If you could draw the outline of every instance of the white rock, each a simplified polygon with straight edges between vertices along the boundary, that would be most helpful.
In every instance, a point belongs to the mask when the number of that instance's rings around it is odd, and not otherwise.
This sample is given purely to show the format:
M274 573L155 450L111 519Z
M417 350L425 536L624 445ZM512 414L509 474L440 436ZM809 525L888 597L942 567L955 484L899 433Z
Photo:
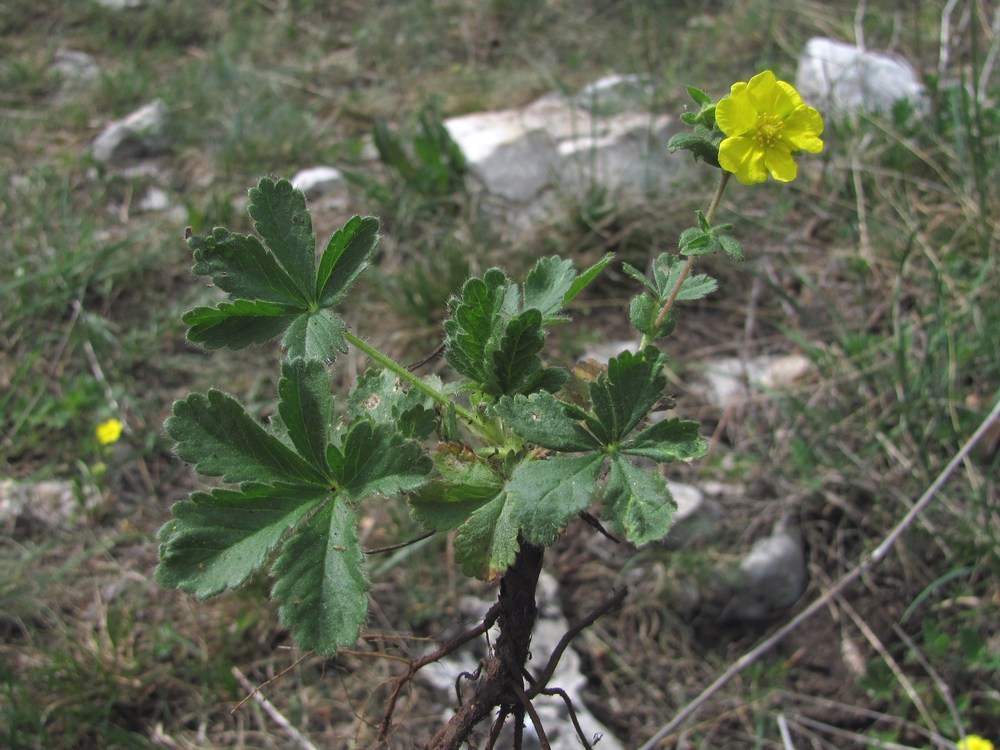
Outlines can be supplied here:
M808 580L808 575L801 533L798 528L787 523L783 519L776 524L771 535L757 541L741 561L734 581L735 589L719 617L720 621L745 620L752 621L766 619L792 606L804 593Z
M301 170L294 175L291 180L292 185L300 190L308 197L318 197L346 184L343 174L337 168L326 166L318 166Z
M925 90L913 68L903 60L885 55L862 50L855 46L825 38L814 38L809 41L800 57L795 85L805 101L823 111L858 112L888 112L898 100L908 100L919 110L926 106Z
M673 551L684 546L695 539L701 539L709 537L718 524L722 514L720 507L716 502L708 500L698 487L668 480L668 487L677 507L674 513L672 525L667 535L658 545Z
M745 359L737 358L718 358L702 363L703 384L695 387L709 402L721 408L736 404L748 396L769 390L788 386L805 376L812 368L812 362L804 355L793 354L776 356L768 355Z
M144 212L158 212L167 210L171 205L170 199L167 193L162 189L154 186L149 188L138 204L138 210Z
M634 352L638 351L640 341L637 339L631 339L627 340L614 340L593 345L581 358L581 362L591 359L603 365L607 365L610 359L620 354L625 351Z
M575 97L575 102L579 107L597 115L609 115L648 110L654 93L652 81L649 76L615 74L604 77L585 86Z
M86 517L86 512L95 508L100 501L98 494L86 489L80 489L70 481L50 480L35 482L17 482L8 479L0 481L0 528L9 535L19 523L46 528L63 528L71 526Z
M166 132L166 108L163 102L157 99L124 118L109 125L94 141L91 149L93 158L99 162L119 164L128 160L152 156L165 152L168 147Z
M53 68L62 80L64 86L84 85L92 83L99 77L100 69L92 57L85 52L69 49L59 48L54 55Z

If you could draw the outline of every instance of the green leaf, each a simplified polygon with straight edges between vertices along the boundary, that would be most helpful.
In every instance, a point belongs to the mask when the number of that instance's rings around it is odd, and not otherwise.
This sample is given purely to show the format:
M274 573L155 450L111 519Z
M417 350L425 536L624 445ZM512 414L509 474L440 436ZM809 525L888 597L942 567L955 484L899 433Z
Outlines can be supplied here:
M178 588L203 598L240 586L254 573L264 566L281 540L324 496L325 490L311 488L253 485L238 491L217 488L210 493L195 493L188 499L174 504L172 511L174 518L163 526L157 536L161 540L160 561L155 574L158 582L168 588Z
M272 568L276 579L272 592L273 597L280 602L279 613L283 625L291 630L298 646L304 650L314 650L322 657L331 656L337 649L355 644L368 614L368 584L363 571L363 555L357 535L357 515L350 505L336 501L328 504L297 529L285 543L280 556Z
M441 531L450 531L462 525L474 511L496 496L504 483L485 459L480 457L463 445L452 443L441 443L435 451L434 462L438 476L434 479L408 496L414 518L426 527Z
M265 431L233 398L213 389L206 395L196 393L174 403L173 414L165 423L166 432L176 441L176 452L181 459L194 464L197 471L204 476L220 476L224 482L235 483L252 482L302 484L324 486L328 483L323 475L274 436Z
M492 373L492 354L504 332L508 290L512 283L500 269L489 269L482 279L474 278L467 281L461 290L461 299L453 302L453 312L445 323L446 339L446 359L459 373L478 383L485 384Z
M571 261L562 259L557 256L551 256L540 259L526 277L523 287L523 304L525 308L535 308L540 312L543 320L548 321L557 319L557 315L564 305L564 301L572 286L576 275Z
M281 179L276 182L264 177L249 193L248 213L254 221L254 227L299 290L303 299L313 300L316 272L316 244L310 217L303 192L293 188L289 180Z
M347 353L348 347L344 334L346 326L339 315L328 309L323 309L312 313L307 312L299 315L290 323L281 344L286 348L289 358L299 358L325 360L335 359L336 353Z
M307 306L309 302L271 253L254 237L231 233L222 227L215 229L211 235L203 238L195 236L187 239L196 261L192 271L196 274L211 277L216 286L235 297L253 300L264 300L284 305Z
M723 250L737 261L742 261L746 258L741 244L735 237L725 234L720 234L717 238Z
M378 220L372 216L364 217L354 216L339 230L333 234L322 256L316 278L316 297L322 307L332 306L342 299L348 289L366 268L379 243L378 228Z
M340 449L330 445L327 456L334 474L347 494L356 500L373 494L392 495L417 488L424 483L432 468L432 460L423 454L419 443L406 439L391 427L384 424L374 424L367 420L358 420L352 423Z
M542 368L542 361L538 355L544 344L544 336L542 332L542 315L537 309L529 308L508 323L499 345L492 355L493 368L485 391L495 396L524 392L532 383L532 377Z
M614 257L614 253L607 253L599 260L575 278L564 296L562 304L565 307L597 277L611 261Z
M682 301L691 301L701 299L715 292L718 287L717 281L706 274L698 274L685 279L678 294L676 299Z
M562 452L570 452L596 450L601 446L596 438L581 425L567 409L567 405L550 394L542 392L528 396L504 397L496 406L496 412L510 428L528 442L546 449Z
M676 316L673 309L660 325L656 327L656 321L663 304L648 293L642 293L631 300L629 316L631 324L641 333L654 339L666 337L674 330L676 323Z
M657 290L649 281L645 274L627 262L622 262L622 270L629 276L640 284L651 293L656 294Z
M699 228L689 228L682 232L679 239L679 252L685 256L696 256L714 253L718 246L718 243L710 233Z
M704 133L679 133L671 137L668 143L668 150L673 153L679 150L689 150L696 160L701 160L712 166L719 167L718 156L719 147L722 137L711 134L715 131L709 131L704 128L700 128Z
M201 344L209 348L225 348L237 349L256 344L262 344L284 331L292 322L300 309L291 306L265 301L237 300L231 303L221 302L215 307L197 307L184 314L181 319L189 328L187 336L191 342Z
M613 456L604 496L604 512L601 518L610 524L613 531L624 534L630 542L638 546L663 538L669 530L676 507L665 480L656 472L639 469L621 456Z
M504 490L494 499L473 512L460 529L455 541L456 558L465 574L488 580L500 575L512 564L519 546L519 536L529 543L548 546L553 543L571 518L588 506L594 494L597 479L604 457L598 453L580 456L555 456L546 460L529 460L517 466Z
M700 89L690 85L687 85L686 89L690 97L699 105L711 104L712 101L709 95Z
M676 419L667 419L659 422L638 433L621 445L621 452L646 457L659 462L678 461L688 461L704 456L707 452L707 443L700 433L700 426L698 422Z
M589 420L590 430L606 445L616 444L636 426L660 399L667 382L663 370L664 356L652 346L641 352L636 354L626 351L609 361L607 372L599 376L590 386L590 394L596 421Z
M299 454L321 473L326 474L329 470L326 459L326 452L333 415L333 401L330 378L321 361L316 359L296 359L282 364L282 377L278 384L279 400L279 413L291 440Z

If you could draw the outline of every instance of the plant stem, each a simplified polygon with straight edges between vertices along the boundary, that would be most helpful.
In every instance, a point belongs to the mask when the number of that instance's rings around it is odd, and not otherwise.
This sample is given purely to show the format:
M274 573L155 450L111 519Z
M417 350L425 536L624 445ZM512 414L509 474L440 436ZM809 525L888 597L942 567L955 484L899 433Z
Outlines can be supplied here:
M474 413L457 404L445 395L433 388L390 357L371 346L349 331L345 331L344 335L348 342L381 365L395 374L410 385L442 406L454 408L456 414L471 426L485 430L485 426Z
M664 303L654 323L653 330L658 330L667 318L685 281L689 275L697 256L692 255L688 257L674 288ZM719 206L726 187L732 174L723 170L720 181L708 210L705 215L706 221L710 225ZM644 335L640 343L640 351L652 343L650 335Z

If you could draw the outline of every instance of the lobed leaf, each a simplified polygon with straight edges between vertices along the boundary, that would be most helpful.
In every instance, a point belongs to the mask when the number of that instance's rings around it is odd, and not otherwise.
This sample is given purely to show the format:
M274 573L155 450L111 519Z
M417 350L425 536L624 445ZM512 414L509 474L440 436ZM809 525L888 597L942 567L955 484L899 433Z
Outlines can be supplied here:
M305 306L309 304L309 296L303 296L297 285L256 237L231 233L222 227L214 229L211 235L204 237L192 237L187 240L196 261L192 271L196 274L211 277L216 286L234 297L252 300L262 300L290 306Z
M604 512L601 519L608 522L614 531L625 535L629 541L638 546L663 538L669 530L676 507L666 482L657 472L640 469L621 456L613 456L604 494Z
M278 385L279 400L278 411L290 438L300 456L304 458L319 472L324 475L329 472L326 456L330 428L333 418L333 402L330 377L321 360L315 359L296 359L282 363L282 376Z
M562 452L590 451L600 448L600 443L578 420L569 406L548 393L542 392L527 396L503 397L496 406L496 412L510 428L528 442L546 449Z
M299 484L325 487L327 483L324 473L317 470L254 420L236 400L214 389L206 395L195 393L173 404L173 414L165 423L166 432L176 441L175 449L180 458L195 465L195 469L203 476L220 476L223 481L231 483L249 482Z
M467 281L461 290L461 298L455 302L452 314L445 323L446 341L446 359L459 373L478 383L486 383L490 378L492 367L491 356L505 330L505 310L509 308L508 293L511 283L504 273L498 269L489 269L482 279L474 278Z
M271 595L280 602L279 615L282 622L292 633L300 649L314 650L322 657L331 656L337 649L355 644L368 614L368 582L363 571L363 555L357 535L357 514L349 504L335 501L328 504L303 524L287 540L272 569L276 579Z
M533 308L539 311L543 320L554 320L563 306L565 298L577 276L571 261L562 259L557 256L551 256L540 259L526 277L523 287L523 304L526 309Z
M316 242L304 195L300 190L294 189L288 180L282 179L275 181L264 177L249 193L248 213L254 221L254 228L299 290L302 299L313 300L316 274Z
M530 308L508 322L498 346L492 354L492 369L485 391L495 396L518 393L529 389L534 384L533 377L542 369L542 361L538 355L544 344L544 336L542 330L542 314L536 309Z
M157 581L166 588L177 588L204 598L241 585L253 574L263 567L286 533L317 505L325 494L325 489L255 485L239 490L217 489L209 493L195 493L189 499L173 504L173 518L160 529L160 561L155 574Z
M636 354L626 351L609 361L607 372L599 376L589 387L595 420L588 420L591 431L606 445L616 444L636 426L660 399L666 384L666 378L662 371L664 359L662 354L652 346Z
M670 419L661 421L638 433L621 445L621 452L650 458L658 462L678 461L689 461L704 456L707 452L707 443L700 433L700 425L696 422L677 419Z
M389 425L373 423L367 420L356 420L351 426L340 449L330 445L328 452L328 460L334 475L347 495L354 499L359 499L373 494L392 495L417 488L425 482L432 468L432 460L423 454L419 443L405 438Z
M347 353L348 347L344 334L346 326L341 317L330 309L322 309L316 312L304 312L292 320L282 340L282 345L286 348L289 358L299 358L323 360L333 360L337 353Z
M187 337L191 342L201 344L209 348L224 348L237 349L252 345L265 343L288 328L299 312L299 308L267 301L254 301L238 299L233 302L221 302L215 307L197 307L184 314L181 319L189 328Z
M357 278L368 266L370 258L375 252L379 244L378 221L375 217L364 217L354 216L339 230L332 235L322 256L315 281L316 297L321 307L329 307L340 301Z
M563 306L567 305L595 279L611 261L615 257L613 253L607 253L599 260L575 278L566 293L563 300Z

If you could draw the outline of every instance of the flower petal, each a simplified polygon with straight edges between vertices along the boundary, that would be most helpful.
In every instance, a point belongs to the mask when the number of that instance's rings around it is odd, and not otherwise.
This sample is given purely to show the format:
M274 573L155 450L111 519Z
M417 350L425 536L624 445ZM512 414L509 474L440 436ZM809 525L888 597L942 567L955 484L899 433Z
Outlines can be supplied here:
M734 174L741 183L749 185L765 181L767 177L767 173L764 163L764 152L756 146L752 138L746 137L732 137L721 141L719 153L719 162L723 169Z
M790 149L785 144L778 144L767 150L763 160L765 167L774 179L784 182L789 182L794 180L797 175L797 166L791 155Z
M717 126L728 136L740 136L755 128L758 113L749 96L746 83L737 83L732 85L730 96L723 98L717 103L715 115Z
M824 128L822 117L817 110L806 105L800 105L786 118L783 133L783 139L795 150L811 153L819 153L823 148L823 142L820 137Z

